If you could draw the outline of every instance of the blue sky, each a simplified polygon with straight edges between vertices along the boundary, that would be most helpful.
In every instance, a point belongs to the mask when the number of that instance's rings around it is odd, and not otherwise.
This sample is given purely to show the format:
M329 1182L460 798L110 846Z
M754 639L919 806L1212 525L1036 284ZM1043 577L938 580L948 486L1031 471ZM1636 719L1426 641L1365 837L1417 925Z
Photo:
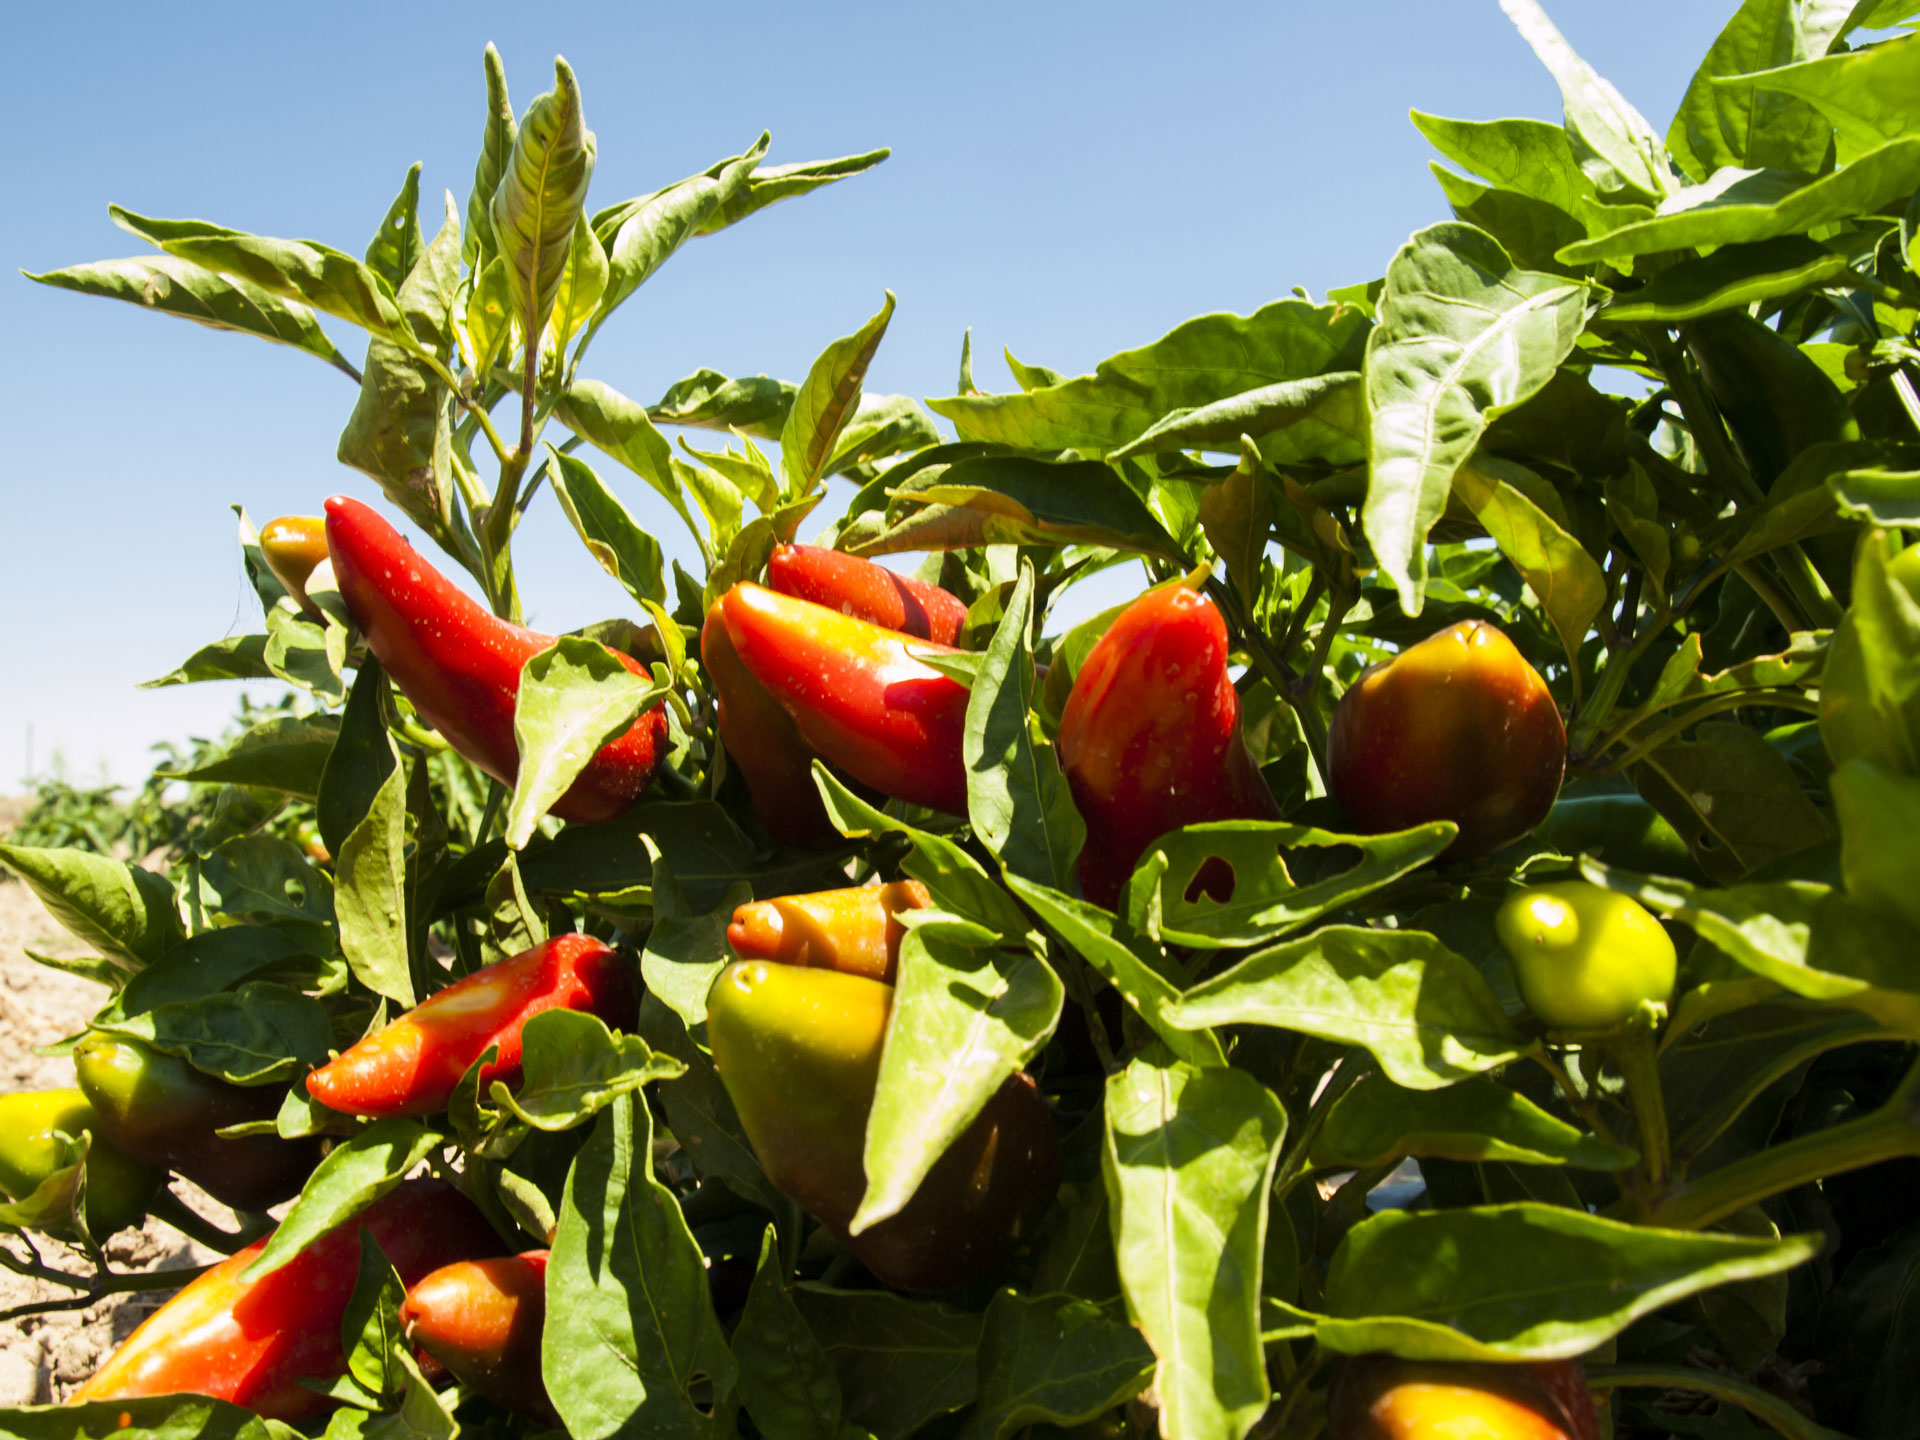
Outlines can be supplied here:
M0 590L0 792L18 789L30 725L37 768L58 748L76 778L140 779L152 741L216 732L237 704L234 684L136 691L205 642L259 622L239 569L228 504L244 503L256 520L314 510L335 490L375 498L372 483L333 459L356 392L340 375L301 353L31 284L14 274L140 251L105 219L108 204L362 250L412 162L424 161L423 211L448 187L464 208L483 112L482 48L491 39L503 52L516 111L549 86L556 52L575 66L600 148L590 206L653 190L773 132L772 164L893 146L879 170L770 211L678 255L596 340L587 372L642 400L698 367L799 379L823 345L866 320L890 287L900 303L867 385L922 397L953 392L962 332L971 326L982 388L1012 388L999 353L1076 374L1201 312L1251 310L1301 284L1313 293L1376 276L1408 233L1447 216L1409 108L1468 118L1559 117L1558 93L1492 0L1394 0L1390 3L974 4L964 8L857 4L434 6L388 2L311 7L203 3L185 20L145 5L76 5L15 10L0 63L15 116L9 202L0 217L0 395L10 440ZM1693 69L1732 7L1687 0L1558 0L1554 17L1579 51L1663 130ZM560 630L631 609L544 498L523 525L515 554L532 624ZM622 492L673 554L690 550L637 483ZM357 362L365 343L338 326L340 348Z

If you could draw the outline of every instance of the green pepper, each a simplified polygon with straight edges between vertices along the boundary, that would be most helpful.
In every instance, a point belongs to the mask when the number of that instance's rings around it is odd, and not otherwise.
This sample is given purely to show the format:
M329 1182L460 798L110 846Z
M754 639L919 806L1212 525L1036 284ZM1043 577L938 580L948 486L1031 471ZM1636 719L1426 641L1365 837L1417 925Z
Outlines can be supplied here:
M716 1066L770 1182L819 1220L849 1252L883 1282L904 1290L947 1290L990 1271L1045 1212L1058 1184L1057 1142L1047 1104L1026 1074L1013 1075L933 1167L909 1203L893 1216L853 1236L847 1228L865 1192L864 1146L893 988L867 976L748 960L731 964L718 978L708 999L708 1036Z
M78 1084L98 1113L100 1134L134 1159L172 1170L193 1181L217 1200L240 1210L260 1210L296 1195L322 1156L318 1137L288 1140L268 1133L225 1138L215 1133L223 1128L275 1118L286 1092L281 1086L241 1087L205 1074L180 1059L133 1040L91 1031L73 1049Z
M1573 1030L1603 1030L1622 1025L1645 1002L1666 1003L1676 981L1677 957L1673 942L1659 922L1632 898L1584 881L1568 881L1517 890L1504 901L1495 917L1495 930L1512 961L1522 995L1535 1015L1551 1028Z
M0 1191L16 1203L26 1201L41 1186L74 1163L74 1148L62 1135L76 1140L84 1131L92 1136L85 1163L85 1221L88 1233L96 1240L140 1223L164 1179L164 1171L139 1163L102 1138L99 1116L78 1089L63 1089L0 1095Z

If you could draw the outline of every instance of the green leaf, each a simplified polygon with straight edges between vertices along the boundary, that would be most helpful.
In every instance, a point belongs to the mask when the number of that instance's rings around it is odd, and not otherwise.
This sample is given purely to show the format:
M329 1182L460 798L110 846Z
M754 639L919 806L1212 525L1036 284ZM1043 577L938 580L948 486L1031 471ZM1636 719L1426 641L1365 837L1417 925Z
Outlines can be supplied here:
M1420 613L1426 578L1425 540L1442 512L1456 473L1469 458L1490 420L1539 392L1571 350L1585 323L1590 293L1587 286L1554 275L1519 270L1490 235L1451 221L1419 232L1396 255L1388 270L1378 326L1369 337L1364 371L1371 418L1371 473L1363 515L1365 532L1408 615Z
M161 247L172 256L248 283L282 299L294 301L362 327L376 335L398 341L414 338L387 282L363 262L317 242L283 240L224 230L217 233L193 233L165 240Z
M168 948L158 959L133 976L101 1017L122 1018L138 1015L162 1006L201 1000L272 970L280 969L307 952L306 938L272 926L248 924L205 930Z
M122 1019L96 1019L96 1029L140 1040L161 1051L184 1059L196 1069L242 1086L284 1082L326 1062L333 1038L330 1020L321 1002L284 985L249 981L233 991L162 1004Z
M1759 73L1737 75L1716 83L1722 92L1749 85L1766 96L1778 108L1815 109L1831 124L1837 162L1844 167L1890 142L1911 136L1920 124L1920 103L1915 92L1920 83L1920 44L1910 34L1859 51L1816 58L1780 55L1741 68ZM1818 169L1817 163L1793 166L1809 171ZM1749 163L1782 164L1773 160Z
M362 1229L359 1236L359 1270L355 1288L341 1322L341 1337L349 1378L383 1406L395 1400L406 1386L407 1374L397 1355L406 1343L398 1314L407 1290L369 1231Z
M657 1092L671 1132L699 1173L720 1178L734 1194L770 1213L777 1213L783 1202L770 1185L709 1055L696 1043L685 1024L651 991L642 1000L639 1023L641 1034L658 1054L671 1055L685 1066L684 1074Z
M368 656L357 673L317 790L316 815L322 838L330 853L338 858L351 831L367 816L384 782L398 768L398 759L383 716L383 696L387 680L377 661Z
M1821 684L1820 728L1825 747L1836 766L1860 758L1900 773L1920 774L1920 600L1889 572L1893 557L1886 537L1872 536L1859 546L1855 559L1851 605L1835 633Z
M1504 119L1486 122L1456 120L1413 111L1413 124L1444 156L1492 184L1493 189L1544 205L1566 217L1581 236L1603 232L1651 213L1646 206L1609 204L1599 200L1593 179L1585 173L1572 136L1564 126L1531 119ZM1457 207L1463 200L1454 187L1468 185L1436 166L1434 172Z
M1532 1047L1511 1025L1476 968L1428 933L1329 925L1303 939L1269 947L1187 992L1168 1010L1167 1023L1195 1031L1226 1024L1269 1025L1367 1049L1394 1082L1408 1089L1433 1090L1494 1068L1529 1052Z
M1110 466L1098 461L1052 462L1005 454L990 454L961 459L930 475L930 481L900 490L894 498L924 507L891 524L882 534L847 546L855 554L870 555L917 549L953 549L995 544L1088 545L1137 551L1187 566L1187 558L1138 494Z
M91 1132L83 1130L61 1142L48 1135L41 1144L58 1145L59 1165L47 1172L29 1192L14 1199L4 1198L6 1192L0 1192L0 1231L36 1230L56 1237L72 1239L85 1234L86 1164L92 1141Z
M605 645L581 637L561 635L551 647L529 658L524 666L515 709L515 740L520 760L504 831L509 846L524 848L540 818L558 801L600 749L624 733L664 688L635 675Z
M703 369L671 385L659 401L647 411L653 422L730 432L737 431L763 439L779 441L797 391L793 385L764 375L733 379L710 369Z
M156 960L183 937L174 890L166 878L131 864L77 849L47 849L0 844L0 862L26 882L53 917L74 936L132 970Z
M845 1418L880 1440L905 1440L929 1420L968 1405L976 1394L975 1357L982 1339L983 1317L881 1291L844 1292L804 1283L793 1288L792 1298L826 1353L841 1385Z
M207 270L197 264L166 255L95 262L25 277L38 282L82 294L117 299L212 328L246 334L308 352L358 382L361 377L322 330L309 306L281 299L263 287Z
M601 304L608 282L608 260L583 213L576 219L566 261L542 343L541 365L543 373L556 378L565 347L591 321L596 321L607 313Z
M685 1067L671 1056L657 1055L639 1035L615 1035L597 1015L556 1007L532 1016L523 1027L523 1078L517 1093L496 1079L490 1087L491 1098L526 1123L547 1131L567 1130L608 1106L617 1096L628 1094L655 1080L671 1079L681 1074Z
M300 1433L290 1426L225 1402L198 1395L170 1394L136 1398L120 1398L83 1403L11 1408L5 1411L5 1429L19 1440L96 1440L100 1435L113 1434L117 1440L299 1440Z
M267 639L262 656L269 674L287 683L305 689L329 703L337 703L345 694L344 682L334 663L345 652L330 649L327 630L295 609L290 603L274 607L266 616Z
M1558 84L1563 98L1567 130L1582 154L1583 165L1602 193L1624 188L1635 198L1654 203L1670 188L1661 142L1648 123L1626 99L1573 51L1536 0L1501 0L1502 8Z
M794 397L780 434L783 495L791 499L810 495L826 476L840 436L859 405L864 377L890 322L896 300L889 290L880 311L853 334L832 342L818 357Z
M211 756L185 769L157 768L155 775L199 783L224 783L279 790L310 800L318 795L322 774L341 728L338 716L314 714L302 716L277 716L255 726Z
M453 554L451 534L452 461L450 453L453 397L432 370L405 347L376 335L369 343L360 395L337 444L337 459L373 478L392 502ZM443 226L398 288L396 303L420 345L444 362L453 352L451 308L460 277L460 223L451 194L445 195Z
M553 449L550 482L577 534L601 567L622 584L634 600L661 603L666 597L662 555L657 541L637 524L628 510L583 460Z
M556 405L555 416L565 425L648 482L672 506L691 532L697 534L681 485L675 473L671 446L655 427L643 406L594 379L575 381Z
M840 1386L823 1348L803 1319L790 1294L780 1266L772 1226L764 1234L756 1273L731 1344L738 1365L740 1396L758 1431L770 1440L837 1440L843 1419Z
M322 1160L260 1255L242 1273L247 1280L257 1280L281 1268L319 1237L344 1223L381 1197L396 1188L406 1175L440 1148L445 1138L411 1119L391 1118L374 1122L334 1146Z
M1666 742L1641 759L1634 784L1686 839L1707 874L1733 881L1765 862L1801 850L1830 836L1831 828L1803 791L1790 763L1756 731L1740 724L1715 722L1698 726L1696 740Z
M1033 451L1075 450L1088 457L1107 457L1174 413L1197 409L1268 387L1353 368L1369 321L1354 309L1285 298L1246 317L1215 313L1189 320L1147 346L1105 359L1092 375L1061 381L1048 374L1046 382L1019 394L960 396L928 401L932 409L954 422L963 439L992 440Z
M266 662L268 638L265 634L249 634L225 638L202 647L172 672L141 684L142 689L166 688L176 685L228 679L276 679Z
M688 239L704 232L703 227L742 192L766 152L771 138L764 133L749 151L658 192L623 206L603 225L598 215L593 228L604 242L608 265L608 281L600 312L593 323L596 331L612 311L652 276Z
M1325 1285L1327 1316L1317 1321L1314 1337L1326 1348L1348 1355L1383 1349L1412 1359L1505 1361L1564 1358L1588 1351L1641 1316L1684 1297L1724 1283L1779 1273L1813 1256L1823 1243L1819 1235L1765 1239L1634 1226L1556 1206L1521 1204L1421 1212L1383 1211L1350 1230L1334 1254Z
M1441 1090L1409 1090L1396 1085L1384 1075L1368 1075L1335 1102L1312 1146L1312 1161L1319 1168L1356 1170L1406 1156L1529 1164L1565 1165L1612 1171L1635 1163L1635 1151L1601 1141L1549 1114L1521 1095L1490 1078L1477 1076Z
M1220 1066L1226 1062L1218 1037L1205 1029L1188 1030L1175 1023L1172 1013L1180 1002L1179 992L1157 969L1116 934L1116 919L1096 906L1010 872L1005 877L1008 888L1038 916L1042 923L1109 981L1176 1057L1196 1067Z
M1357 371L1339 371L1267 385L1205 405L1175 410L1114 451L1108 458L1117 459L1138 454L1171 453L1191 449L1237 452L1242 435L1256 439L1260 452L1279 462L1298 463L1314 458L1336 466L1363 462L1366 439L1362 386Z
M710 235L780 201L808 193L841 179L864 173L888 158L890 149L880 149L830 160L799 162L755 169L742 189L717 208L705 223L700 234Z
M1286 1126L1286 1113L1272 1093L1243 1071L1220 1067L1197 1069L1151 1050L1108 1079L1102 1164L1128 1316L1144 1335L1156 1356L1155 1386L1164 1434L1240 1440L1266 1409L1271 1395L1260 1337L1260 1294L1269 1192Z
M1452 488L1521 576L1559 638L1573 674L1578 677L1583 642L1606 601L1608 585L1600 565L1569 531L1502 475L1519 469L1484 457L1464 464L1454 473Z
M1667 134L1667 144L1681 171L1697 182L1723 167L1776 168L1816 173L1822 168L1833 131L1811 106L1755 84L1746 72L1766 70L1809 58L1795 0L1746 0L1723 29L1694 74Z
M1029 636L1032 625L1034 579L1031 564L1023 564L1015 588L971 686L963 735L970 817L976 836L1011 870L1061 890L1069 886L1086 832L1053 748L1034 737L1030 716L1034 698L1035 674Z
M334 908L338 921L340 947L354 976L375 993L391 999L403 1009L416 1004L409 957L405 883L406 773L396 765L381 783L365 816L355 824L336 851Z
M692 912L666 858L658 857L652 867L654 917L640 961L647 992L659 998L690 1027L705 1023L707 996L720 971L730 960L726 936L733 910L753 899L751 888L743 882L734 883L717 906L700 913Z
M587 1440L637 1434L719 1440L733 1432L731 1399L738 1370L713 1310L703 1257L672 1192L653 1177L652 1121L646 1106L623 1094L601 1115L568 1176L547 1274L548 1309L542 1347L542 1370L551 1398L569 1434Z
M1199 498L1197 517L1207 541L1226 566L1228 579L1247 614L1255 614L1261 597L1263 560L1274 521L1275 486L1250 438L1241 436L1239 463L1227 478L1206 488Z
M489 41L482 58L487 87L487 112L466 211L467 223L461 258L477 273L485 267L486 259L499 254L491 222L491 201L511 159L518 128L510 102L504 64L495 46Z
M554 307L594 167L596 142L583 123L580 91L573 72L563 59L555 58L555 88L532 102L515 133L510 157L491 200L490 215L494 242L506 262L515 315L524 337L541 336Z
M1625 324L1655 321L1673 323L1764 302L1834 285L1850 272L1849 260L1802 235L1789 235L1755 244L1726 246L1703 258L1685 260L1656 274L1644 287L1620 294L1603 308L1600 318Z
M419 185L422 163L416 161L409 169L400 190L365 252L364 262L397 293L421 256L426 244L418 219Z
M1030 1298L1004 1289L988 1305L978 1364L980 1378L978 1399L959 1440L999 1440L1028 1426L1049 1422L1066 1428L1090 1421L1141 1392L1152 1378L1154 1353L1137 1329L1109 1318L1099 1307L1066 1294Z
M1700 187L1674 195L1663 214L1569 246L1558 254L1563 262L1585 265L1601 260L1615 265L1639 255L1766 240L1806 232L1905 201L1920 184L1920 137L1894 141L1819 179L1808 181L1791 172L1722 170Z
M1345 906L1426 863L1450 845L1457 828L1447 821L1382 835L1358 836L1275 822L1235 821L1189 826L1154 843L1128 886L1122 903L1132 929L1159 942L1209 949L1244 948L1265 943ZM1358 848L1361 857L1349 868L1304 886L1296 885L1288 868L1286 855L1304 850L1341 849ZM1216 901L1203 894L1188 898L1201 871L1217 861L1229 865L1235 879L1227 901Z
M865 1137L864 1164L868 1186L848 1229L854 1235L896 1214L913 1196L934 1165L1008 1079L1038 1053L1058 1025L1064 997L1061 981L1044 962L1027 953L968 943L978 930L965 922L944 921L920 915L900 943L898 973Z

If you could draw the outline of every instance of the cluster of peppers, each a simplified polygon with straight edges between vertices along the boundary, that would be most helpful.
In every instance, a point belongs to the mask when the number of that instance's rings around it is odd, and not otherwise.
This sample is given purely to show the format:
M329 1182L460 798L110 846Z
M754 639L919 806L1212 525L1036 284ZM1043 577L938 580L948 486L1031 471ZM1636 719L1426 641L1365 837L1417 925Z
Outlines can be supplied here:
M707 1033L715 1064L768 1177L880 1280L899 1289L939 1293L990 1273L1039 1221L1059 1182L1058 1144L1048 1103L1029 1075L1012 1074L898 1214L855 1235L848 1228L865 1190L864 1140L908 917L930 901L913 881L746 903L727 929L733 956L709 994ZM829 549L785 544L772 551L765 586L742 581L711 606L700 641L722 741L771 837L796 847L837 843L810 771L817 758L879 795L964 815L963 729L968 689L923 658L956 647L968 615L958 596ZM145 1323L74 1398L89 1401L193 1388L289 1420L328 1403L310 1384L343 1373L339 1327L358 1269L358 1233L371 1234L409 1288L402 1319L424 1362L531 1418L555 1420L538 1375L547 1252L511 1255L465 1196L441 1181L409 1180L269 1274L248 1278L265 1237L204 1273ZM1151 590L1121 612L1078 670L1058 725L1057 755L1089 830L1078 874L1087 899L1112 908L1135 865L1156 839L1186 824L1281 815L1244 741L1226 624L1206 596L1177 583ZM1543 681L1494 627L1471 621L1445 630L1364 674L1338 703L1329 737L1329 788L1356 830L1373 833L1443 818L1460 827L1449 855L1469 860L1521 836L1549 815L1564 771L1565 731ZM137 1220L170 1168L243 1210L291 1197L319 1158L319 1141L214 1132L275 1113L278 1096L223 1083L134 1042L93 1034L74 1050L81 1091L8 1099L32 1143L0 1152L0 1189L23 1194L81 1131L89 1131L87 1226L98 1234ZM262 532L264 558L298 604L314 609L305 584L323 559L370 650L419 713L458 751L507 784L518 770L512 723L521 667L552 639L489 614L436 571L369 507L336 496L324 520L287 517ZM305 1077L307 1094L330 1110L372 1118L443 1111L464 1074L492 1048L480 1081L520 1082L522 1027L545 1008L583 1009L619 1030L636 1024L637 994L631 963L597 939L569 933L464 977ZM1450 1368L1431 1374L1377 1358L1343 1364L1332 1399L1340 1435L1402 1435L1408 1414L1515 1412L1533 1426L1509 1432L1582 1438L1595 1433L1576 1365ZM1551 1011L1555 971L1607 935L1638 933L1630 902L1570 886L1515 895L1500 922L1531 1002ZM644 792L667 745L667 719L657 706L591 759L553 813L588 823L617 816ZM1617 1023L1592 1011L1575 1024Z

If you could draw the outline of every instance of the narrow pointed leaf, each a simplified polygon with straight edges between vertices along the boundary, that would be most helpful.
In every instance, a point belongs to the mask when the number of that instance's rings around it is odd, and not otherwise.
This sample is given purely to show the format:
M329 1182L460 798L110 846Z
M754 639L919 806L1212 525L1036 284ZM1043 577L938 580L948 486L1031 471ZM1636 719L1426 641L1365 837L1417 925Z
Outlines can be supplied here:
M595 138L584 126L579 86L566 61L555 59L555 88L534 100L516 131L510 158L492 198L490 213L495 246L505 259L516 319L529 346L544 330L564 273L576 223L582 214L595 159Z
M795 498L809 495L824 478L839 437L859 406L864 377L890 322L896 300L889 290L880 311L852 335L834 341L816 360L795 395L780 434L782 478L786 495Z
M504 64L495 46L489 41L482 58L487 88L487 107L480 152L475 165L474 177L466 207L466 231L461 254L466 264L478 272L488 259L499 253L492 231L491 202L511 157L518 128L510 102Z

